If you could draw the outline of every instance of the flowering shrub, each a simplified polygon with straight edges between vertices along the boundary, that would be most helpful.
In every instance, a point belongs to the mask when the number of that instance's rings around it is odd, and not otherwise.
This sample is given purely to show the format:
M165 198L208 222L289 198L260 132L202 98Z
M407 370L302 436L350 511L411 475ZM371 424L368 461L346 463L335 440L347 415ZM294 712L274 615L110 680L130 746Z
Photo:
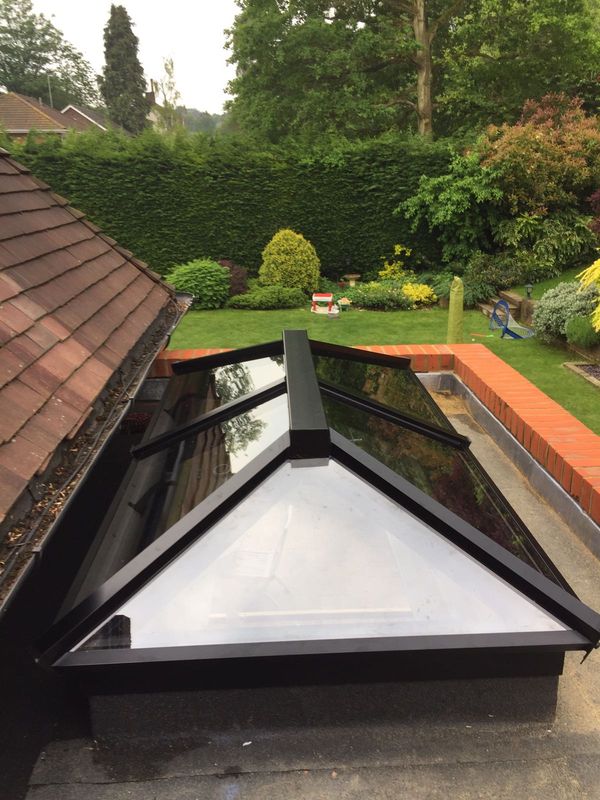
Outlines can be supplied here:
M405 262L404 257L410 257L412 250L400 244L394 244L394 255L389 258L384 256L382 259L385 268L378 273L381 280L401 280L407 274L404 269Z
M596 287L592 285L583 288L576 282L563 282L546 292L538 303L533 316L533 324L537 335L543 342L565 337L567 325L570 319L577 316L588 316L594 311L599 299L599 293Z
M437 297L431 287L426 284L416 283L405 283L402 288L402 291L415 307L421 305L419 306L431 305L437 301Z

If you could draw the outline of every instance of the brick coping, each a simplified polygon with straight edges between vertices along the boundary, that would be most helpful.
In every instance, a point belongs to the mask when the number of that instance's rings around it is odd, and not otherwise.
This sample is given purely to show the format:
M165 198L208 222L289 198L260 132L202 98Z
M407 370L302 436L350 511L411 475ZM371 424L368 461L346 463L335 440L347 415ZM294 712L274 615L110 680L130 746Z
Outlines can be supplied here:
M515 437L519 442L574 499L595 522L600 525L600 437L482 344L456 344L452 345L412 345L356 346L361 349L397 356L410 357L412 369L416 372L433 372L451 369L490 411ZM162 351L155 363L150 377L169 377L171 373L170 362L189 359L226 351L227 348L212 348Z

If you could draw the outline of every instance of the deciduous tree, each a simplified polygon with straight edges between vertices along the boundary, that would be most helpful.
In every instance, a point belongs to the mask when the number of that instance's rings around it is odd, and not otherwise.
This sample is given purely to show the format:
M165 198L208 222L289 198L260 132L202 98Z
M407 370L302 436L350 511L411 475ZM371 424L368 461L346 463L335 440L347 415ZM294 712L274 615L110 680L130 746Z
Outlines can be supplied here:
M96 83L90 66L81 53L65 40L63 35L46 16L34 12L31 0L0 0L0 85L9 90L39 98L48 104L60 108L70 102L76 102L94 105L99 101Z

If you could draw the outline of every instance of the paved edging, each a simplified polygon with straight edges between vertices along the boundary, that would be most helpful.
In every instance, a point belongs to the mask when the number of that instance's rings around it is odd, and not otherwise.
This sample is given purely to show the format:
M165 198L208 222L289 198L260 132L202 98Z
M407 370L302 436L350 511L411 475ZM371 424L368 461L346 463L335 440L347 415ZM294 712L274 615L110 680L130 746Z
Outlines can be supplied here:
M596 523L600 525L600 438L592 431L482 344L457 344L453 345L407 345L361 346L360 349L411 358L411 366L415 372L453 370L487 408L494 414L525 448L562 486ZM151 373L154 378L171 376L170 364L174 361L188 359L225 351L225 349L164 350L158 357Z

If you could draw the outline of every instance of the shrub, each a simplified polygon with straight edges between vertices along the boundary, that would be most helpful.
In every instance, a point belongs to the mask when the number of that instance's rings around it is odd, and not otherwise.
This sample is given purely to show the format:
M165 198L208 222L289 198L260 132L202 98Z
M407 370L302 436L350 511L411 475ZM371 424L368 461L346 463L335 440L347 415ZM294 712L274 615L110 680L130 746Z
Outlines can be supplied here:
M263 251L262 256L263 260L259 270L259 276L262 283L266 285L276 285L313 291L318 285L319 279L320 262L313 245L301 235L289 229L282 229L275 234Z
M600 294L600 259L599 259L577 276L581 279L581 285L584 287L596 287L599 291L599 296ZM592 324L595 330L600 332L600 297L592 316Z
M404 267L406 258L410 257L412 250L400 244L394 244L394 253L389 257L382 257L384 268L378 273L380 280L401 280L405 273Z
M252 288L248 293L232 297L228 303L228 307L250 310L269 310L276 309L297 308L307 304L307 297L301 289L285 287L277 285Z
M502 191L498 188L494 169L483 167L477 154L454 155L448 173L439 177L421 176L418 191L396 209L396 213L412 222L413 231L426 226L430 233L434 233L442 245L443 262L466 261L475 250L490 248L492 241L492 230L497 214L496 208L502 199Z
M522 280L534 282L557 276L566 268L571 266L592 253L595 245L595 235L590 228L590 218L571 210L547 215L529 213L501 222L496 228L496 240L505 246L512 248L516 259L521 261L524 274Z
M345 291L345 296L352 301L353 305L364 309L381 310L406 310L412 308L413 304L404 292L402 284L390 282L380 283L376 282L360 283L354 287L348 287Z
M209 259L203 258L176 267L166 276L165 280L174 286L178 291L187 292L194 295L194 307L204 309L214 309L222 307L225 303L229 295L230 285L229 271L224 267Z
M495 288L494 290L510 288L521 283L524 278L525 267L523 258L507 252L501 252L493 255L480 252L476 252L469 260L463 276L463 280L473 284L482 283Z
M537 336L543 341L548 342L565 336L567 323L573 316L589 316L593 311L598 301L598 290L593 286L581 289L577 282L563 282L546 292L537 304L533 317L533 323Z
M527 101L521 119L514 125L505 124L498 128L491 128L479 144L484 166L497 170L497 183L504 193L511 214L544 214L576 205L579 197L592 190L597 179L600 160L600 129L595 118L586 114L579 99L572 99L564 95L548 95L538 101Z
M570 344L584 348L590 349L600 345L600 332L595 331L590 317L576 316L568 320L566 327L566 336L567 340Z
M324 292L339 293L340 289L339 285L333 281L327 278L322 276L319 280L318 285L318 292Z
M494 295L496 290L495 286L487 281L485 274L481 275L464 273L463 277L464 297L464 307L474 307L477 303L485 301ZM450 272L444 271L435 277L432 283L432 288L435 294L440 298L448 298L450 294L450 289L454 275Z
M229 292L230 296L242 294L248 291L248 270L229 259L220 259L217 263L229 270L230 276L230 288Z
M426 284L420 283L414 283L406 283L402 286L402 290L405 295L411 302L413 306L421 306L430 305L437 302L437 297L431 287Z

